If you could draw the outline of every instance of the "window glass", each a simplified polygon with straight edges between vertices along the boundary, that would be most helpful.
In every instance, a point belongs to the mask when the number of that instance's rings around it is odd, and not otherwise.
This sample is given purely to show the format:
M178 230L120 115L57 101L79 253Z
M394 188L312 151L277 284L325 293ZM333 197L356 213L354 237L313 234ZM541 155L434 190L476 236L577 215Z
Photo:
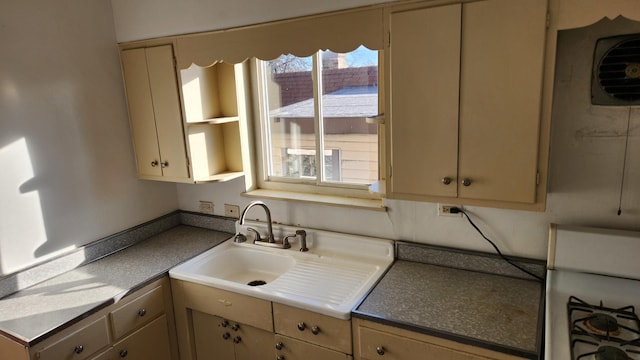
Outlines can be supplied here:
M264 108L262 119L265 132L263 147L266 155L264 160L268 179L273 182L280 178L323 185L344 184L363 186L378 181L378 142L377 125L366 123L366 118L378 114L378 53L362 46L352 52L343 54L329 51L321 51L310 57L303 58L285 54L274 60L262 62ZM322 154L321 161L318 154Z

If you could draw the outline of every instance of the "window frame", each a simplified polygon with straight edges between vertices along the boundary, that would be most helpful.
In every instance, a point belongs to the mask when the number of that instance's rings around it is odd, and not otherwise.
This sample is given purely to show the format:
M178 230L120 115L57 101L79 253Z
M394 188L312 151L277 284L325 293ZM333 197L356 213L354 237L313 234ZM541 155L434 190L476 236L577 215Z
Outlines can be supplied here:
M320 161L316 160L316 179L288 178L268 175L269 160L269 152L266 147L270 145L268 138L268 122L264 118L268 108L265 87L265 75L262 60L253 57L251 64L251 73L253 85L254 129L258 130L254 134L256 142L256 156L253 164L256 176L256 189L272 190L286 192L301 193L377 200L382 198L381 194L369 190L372 185L348 184L322 180L324 176L324 166L319 164L324 164L324 160ZM314 134L316 142L316 154L326 150L322 144L322 109L318 94L321 94L321 72L319 55L320 50L312 54L312 74L314 102ZM378 83L382 84L383 71L382 62L383 50L375 50L378 54ZM384 91L383 86L378 86L378 114L382 113L382 105L384 97ZM378 158L382 157L383 145L379 127L378 132ZM378 166L378 181L383 178L383 170L380 160Z

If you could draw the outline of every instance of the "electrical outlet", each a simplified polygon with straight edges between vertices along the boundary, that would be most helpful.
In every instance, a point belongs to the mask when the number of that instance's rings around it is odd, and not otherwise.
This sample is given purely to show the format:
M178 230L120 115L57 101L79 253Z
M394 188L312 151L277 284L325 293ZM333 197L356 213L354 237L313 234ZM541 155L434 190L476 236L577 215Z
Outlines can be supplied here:
M458 205L438 204L438 216L459 217L463 216L462 215L461 213L451 213L451 208L455 207L460 208L462 207Z
M224 207L225 212L225 216L229 217L238 218L239 218L239 207L240 206L236 205L225 204Z
M199 204L199 211L203 213L206 213L213 214L214 210L214 206L213 202L207 201L200 201Z

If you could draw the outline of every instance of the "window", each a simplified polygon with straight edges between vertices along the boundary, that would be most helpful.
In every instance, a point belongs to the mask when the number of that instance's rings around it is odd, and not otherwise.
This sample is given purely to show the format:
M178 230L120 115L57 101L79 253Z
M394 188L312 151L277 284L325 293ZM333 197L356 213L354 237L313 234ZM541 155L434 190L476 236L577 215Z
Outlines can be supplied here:
M362 197L371 197L367 190L368 186L379 180L378 162L378 125L367 123L366 118L379 114L378 90L378 53L361 46L348 54L320 51L309 57L299 57L292 55L283 55L272 61L257 61L258 76L261 140L261 174L258 185L262 188L333 194L336 189L348 189L349 196Z

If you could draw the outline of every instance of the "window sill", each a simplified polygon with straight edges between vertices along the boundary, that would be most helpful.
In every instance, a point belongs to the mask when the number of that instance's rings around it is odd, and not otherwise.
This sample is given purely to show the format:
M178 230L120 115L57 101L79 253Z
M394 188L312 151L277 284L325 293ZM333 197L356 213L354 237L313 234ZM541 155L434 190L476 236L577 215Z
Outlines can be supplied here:
M266 199L283 200L315 204L329 205L377 211L387 211L387 207L382 204L382 199L368 199L348 197L315 194L276 190L258 189L242 193L242 196L246 197Z

